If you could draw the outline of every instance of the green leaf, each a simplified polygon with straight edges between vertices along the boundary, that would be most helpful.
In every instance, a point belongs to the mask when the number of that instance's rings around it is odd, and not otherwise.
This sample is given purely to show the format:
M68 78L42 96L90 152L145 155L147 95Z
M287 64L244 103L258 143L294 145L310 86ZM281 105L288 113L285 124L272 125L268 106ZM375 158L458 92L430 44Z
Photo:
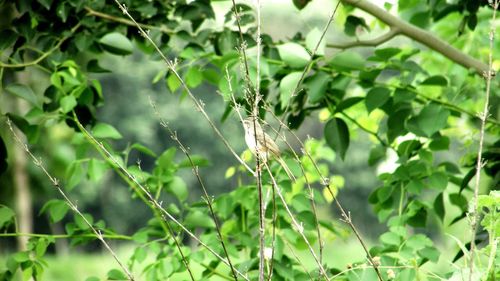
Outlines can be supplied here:
M96 59L91 59L87 64L87 70L88 72L99 73L106 73L111 72L110 70L102 68L99 64L98 60Z
M412 110L408 109L402 109L400 110L395 112L390 115L389 116L387 120L387 137L390 143L392 143L398 136L406 134L405 123L406 123L406 119L410 116Z
M15 214L13 210L5 206L0 206L0 229L1 229L5 226L9 225L11 221L12 221L15 215Z
M130 150L134 149L143 153L150 156L155 157L156 157L156 153L155 153L150 149L147 147L143 145L138 143L134 143L130 148L132 149Z
M50 243L46 238L42 238L37 241L35 251L37 257L43 257L43 256L45 253L47 248Z
M21 263L30 260L30 256L28 251L21 251L23 252L18 252L13 255L13 258L16 262Z
M210 161L204 157L200 155L190 155L191 159L191 160L195 166L199 167L203 167L210 166ZM179 164L179 167L184 168L188 167L192 167L192 166L191 162L187 159L183 159Z
M407 122L407 126L409 130L419 136L429 137L440 130L444 128L447 124L447 119L450 114L449 110L448 110L441 106L434 104L429 104L420 112L418 116L412 118Z
M356 35L356 31L358 27L362 27L367 31L371 30L370 29L366 22L363 18L350 15L346 17L346 21L344 27L344 33L349 36L354 36Z
M365 101L366 106L367 110L369 113L375 109L380 107L386 103L390 96L391 92L389 89L381 87L377 87L373 88L367 93Z
M448 85L448 81L445 77L440 75L435 75L437 76L432 76L426 79L422 82L419 84L422 85L438 86L442 86L444 87Z
M319 41L322 40L321 41L317 49L315 54L318 55L324 55L325 51L326 42L325 39L321 40L322 33L319 29L315 27L308 33L305 40L306 46L307 49L312 53L318 44Z
M276 46L278 50L280 56L283 61L287 64L293 68L302 68L306 66L309 62L311 58L309 54L304 47L296 43L291 42Z
M434 210L439 219L443 222L445 214L444 202L443 193L439 193L437 197L435 198L433 206L434 206Z
M370 151L368 162L369 165L372 166L376 164L385 158L387 148L381 145L378 145L373 148Z
M305 86L308 90L309 99L311 103L316 103L322 100L325 95L328 83L330 80L331 76L323 72L318 72L313 76L305 82Z
M291 72L282 79L280 83L280 98L281 106L282 108L286 108L289 102L292 97L293 92L296 88L302 74L302 72Z
M147 242L148 240L149 235L147 230L142 230L137 232L132 236L132 240L140 244L143 244Z
M40 126L34 125L29 124L27 120L22 117L15 115L16 114L7 113L6 116L11 119L14 124L27 136L29 143L35 143L37 142L40 135Z
M84 230L90 229L89 223L91 225L93 225L94 220L92 216L90 214L86 213L83 214L83 217L79 215L75 215L74 220L79 229ZM86 223L88 222L89 224Z
M2 40L0 40L0 50L4 50L10 47L15 43L18 38L18 34L17 33L13 31L8 29L3 29L5 30L0 31L0 38L2 38Z
M107 274L108 281L109 280L128 280L129 278L121 271L117 269L111 269Z
M336 107L335 109L335 113L337 112L341 112L355 105L364 99L364 97L352 97L341 101Z
M98 41L103 47L106 50L111 53L119 55L126 55L131 54L133 50L133 46L131 41L127 37L120 33L116 32L112 32L107 34Z
M173 94L181 85L181 83L179 79L173 74L169 74L167 77L166 82L169 89Z
M165 151L158 157L157 162L159 167L165 169L169 169L169 168L174 166L175 165L174 158L176 153L176 149L175 147L171 147Z
M185 76L185 81L188 87L189 86L191 88L195 88L199 86L203 81L203 75L202 73L197 66L193 66L191 67L190 67Z
M33 92L31 88L25 85L21 84L10 84L4 89L9 93L25 100L30 103L30 104L39 108L41 108L41 103L35 93Z
M70 8L67 2L60 2L56 9L56 13L59 18L61 18L62 22L65 23L69 14L70 10Z
M449 194L449 199L452 204L460 208L461 211L466 211L468 208L468 201L463 194L457 193L451 193L453 194Z
M93 127L92 132L94 137L98 138L102 138L121 139L122 135L112 126L108 124L102 123L98 123Z
M461 192L466 188L467 188L470 181L475 175L476 173L476 167L473 167L472 169L468 171L466 175L464 176L462 181L460 185L460 192Z
M422 144L417 140L412 139L414 140L408 140L404 141L398 145L397 150L398 155L401 156L405 156L409 158L417 152L422 146Z
M406 241L407 246L415 250L419 250L422 249L427 246L432 246L432 241L426 235L420 234L413 234L415 235L411 235Z
M170 192L176 196L178 200L182 202L186 200L188 196L188 191L187 186L183 179L181 177L175 176L174 176L167 189L168 192Z
M425 189L425 185L424 184L421 180L415 179L416 180L411 180L406 186L407 191L413 194L417 194L417 195L421 193L421 191Z
M413 92L407 89L403 88L398 88L394 91L393 98L394 103L401 103L405 102L407 103L412 101L416 96L417 95Z
M365 60L358 52L350 51L345 51L340 53L335 56L330 60L329 65L333 68L339 71L344 71L361 70L364 68Z
M212 218L206 214L201 212L202 211L194 210L187 215L184 221L184 225L189 228L203 227L206 228L213 228L216 226L215 225Z
M66 172L66 177L67 181L66 184L66 189L70 190L72 189L80 183L83 177L83 171L82 162L79 160L75 160L77 161L74 161L67 167Z
M449 150L450 140L447 136L440 136L439 138L433 139L429 145L429 148L434 151L443 150Z
M203 78L206 82L210 83L215 86L219 86L218 85L221 75L216 69L208 68L202 72Z
M223 55L225 54L234 52L236 47L238 46L238 38L237 33L234 32L228 29L225 29L224 31L219 34L218 35L215 41L215 50L218 55Z
M377 190L377 197L380 202L384 202L391 197L394 192L394 185L385 185Z
M431 17L430 12L431 11L422 11L416 13L411 17L409 21L410 23L419 27L423 29L425 29L429 26Z
M145 248L146 247L136 247L134 253L133 258L140 263L142 263L147 257L148 252L147 251ZM98 279L97 281L99 281Z
M436 248L432 247L426 247L423 249L418 251L419 255L431 261L432 262L438 262L440 254L440 253Z
M401 244L401 237L395 233L391 232L386 232L380 236L380 241L385 244L389 245L398 246Z
M295 7L299 10L302 10L306 5L312 1L313 0L293 0L293 3Z
M47 210L48 210L52 223L55 223L63 219L69 209L69 207L65 201L59 200L54 199L49 201L44 205L40 211L41 214Z
M91 159L90 159L87 172L90 179L95 183L99 181L106 172L108 169L108 164L104 161L93 158Z
M327 122L324 129L324 133L327 144L336 152L337 152L342 159L344 159L348 148L350 139L347 125L343 119L337 118L333 118Z
M375 52L374 52L377 58L378 58L382 61L386 61L398 54L402 51L401 49L392 47L388 47L390 48L383 48L375 50Z
M71 111L72 109L76 107L77 103L76 99L73 95L64 96L60 101L62 113L67 113Z

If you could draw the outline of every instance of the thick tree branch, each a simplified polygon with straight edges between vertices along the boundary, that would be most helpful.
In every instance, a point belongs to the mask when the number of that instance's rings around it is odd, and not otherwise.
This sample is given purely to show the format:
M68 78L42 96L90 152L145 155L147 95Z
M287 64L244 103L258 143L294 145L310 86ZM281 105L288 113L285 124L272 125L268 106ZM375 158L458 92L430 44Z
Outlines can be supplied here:
M350 42L338 43L328 43L326 46L330 48L343 49L345 49L355 47L368 47L377 46L382 44L390 40L401 33L399 29L397 28L391 28L390 31L380 36L373 39L367 40L358 40Z
M440 53L451 60L469 69L475 69L480 74L487 73L489 67L484 63L462 52L431 33L408 23L396 17L379 7L369 1L363 0L341 0L345 4L351 5L360 9L377 18L392 28L398 30L400 34L404 35Z

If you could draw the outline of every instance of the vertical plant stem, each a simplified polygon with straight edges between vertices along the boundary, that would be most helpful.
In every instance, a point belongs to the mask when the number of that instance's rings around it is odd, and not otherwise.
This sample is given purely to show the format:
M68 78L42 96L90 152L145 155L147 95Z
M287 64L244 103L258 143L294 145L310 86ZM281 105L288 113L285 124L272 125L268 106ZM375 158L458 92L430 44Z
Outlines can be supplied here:
M291 100L297 95L299 91L299 87L300 87L305 77L311 69L314 62L314 58L320 46L322 41L324 38L329 27L333 21L334 17L339 6L342 1L338 0L336 5L328 20L318 41L314 48L311 52L310 57L311 57L309 63L305 66L297 83L291 93L290 100ZM281 124L287 116L288 109L290 108L291 102L289 102L285 108L283 112L285 112L278 128L278 132L280 132L282 128Z
M491 81L494 74L492 69L495 28L496 13L499 5L499 0L494 0L491 4L493 8L493 13L490 27L489 38L488 69L487 73L482 73L486 80L486 88L484 105L483 110L480 114L481 125L479 135L479 144L477 157L475 178L474 193L470 210L471 218L471 235L469 259L469 281L473 281L474 266L474 262L476 247L475 242L477 229L477 225L479 221L479 210L477 210L480 182L481 171L484 165L482 158L486 121L488 119L489 111L489 100L491 88Z
M304 233L304 228L301 223L298 222L291 211L274 177L271 172L271 170L267 163L268 162L263 162L264 165L271 179L272 184L275 188L277 194L284 206L286 211L290 218L295 229L299 234L307 246L314 260L318 266L320 273L325 280L330 280L326 271L323 266L320 262L312 247L312 246L307 238Z
M186 233L197 242L211 253L218 259L225 264L229 266L229 262L218 254L216 251L211 248L205 243L198 238L195 234L188 229L171 214L162 206L162 203L157 201L144 185L141 184L134 175L133 175L117 160L115 156L110 153L101 142L99 142L85 129L81 123L79 123L75 116L75 121L80 129L92 142L98 146L99 152L104 154L105 159L111 162L111 164L117 167L125 177L135 185L142 193L141 193L160 214L162 219L166 221L169 220L178 226ZM248 280L248 278L242 273L235 269L235 272L243 278L243 279ZM186 265L189 271L189 265L187 260L183 260L184 264ZM179 247L179 251L183 250ZM184 257L183 253L180 257Z
M40 159L36 158L34 154L30 150L27 145L23 143L23 142L15 132L12 126L10 119L7 119L7 124L14 138L19 145L23 147L24 151L29 155L35 165L40 168L50 181L54 187L60 194L68 205L76 214L82 218L82 219L89 227L106 249L113 257L122 270L124 271L128 278L128 280L134 281L135 279L131 272L128 269L121 261L106 241L101 231L95 228L93 224L78 210L77 205L73 203L69 197L65 194L60 185L58 179L52 176L45 167Z
M323 185L328 191L334 200L334 201L341 212L342 217L344 222L348 224L355 234L356 237L360 243L364 250L371 265L374 269L377 275L379 281L383 281L382 276L376 264L373 260L373 258L369 252L368 248L365 243L357 229L351 219L349 213L343 207L331 189L330 183L328 178L323 175L317 164L314 160L312 156L307 150L303 141L281 121L266 104L266 111L270 113L280 124L290 132L299 143L303 150L303 152L310 160L321 179Z
M192 168L193 173L201 187L203 194L211 215L214 222L217 234L225 255L234 278L234 280L238 280L238 278L234 267L232 263L223 238L220 228L220 224L214 211L212 204L212 200L208 194L203 181L199 173L199 170L188 151L188 148L185 147L178 137L176 132L172 130L168 124L160 115L158 111L154 102L150 99L150 103L155 113L159 119L161 126L167 129L170 134L172 139L176 142L181 150L185 155L189 162Z

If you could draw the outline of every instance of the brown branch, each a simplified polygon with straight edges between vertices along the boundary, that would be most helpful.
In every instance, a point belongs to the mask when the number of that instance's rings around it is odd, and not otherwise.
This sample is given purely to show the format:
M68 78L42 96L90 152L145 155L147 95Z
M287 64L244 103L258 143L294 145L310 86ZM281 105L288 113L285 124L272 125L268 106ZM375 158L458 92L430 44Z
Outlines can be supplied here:
M342 2L360 9L377 18L386 24L392 29L396 28L400 33L430 48L431 49L440 53L451 60L469 69L474 69L481 75L489 69L487 65L479 60L464 53L433 34L425 30L408 23L393 15L369 1L365 0L342 0Z
M56 45L50 49L46 52L43 52L39 57L32 61L24 63L11 64L0 62L0 67L3 68L20 68L29 66L36 65L46 58L55 51L60 49L61 45L74 34L77 29L81 26L81 23L77 23L70 31L70 34L67 35L63 37L57 41Z
M83 8L88 12L87 15L97 17L111 21L121 23L130 26L136 26L136 24L132 21L122 17L118 17L113 15L108 14L93 10L93 9L87 6ZM139 26L145 29L152 30L157 30L163 33L169 34L173 34L176 33L169 29L164 26L158 27L154 25L152 25L141 23L137 23Z
M480 183L481 171L485 164L482 158L485 134L486 121L489 114L489 103L491 88L492 77L494 76L494 72L492 68L493 62L494 39L495 29L495 21L498 7L500 3L499 0L495 0L491 5L493 9L493 13L490 26L489 39L488 66L488 71L483 73L486 80L486 88L484 105L483 110L479 115L481 120L480 135L479 143L476 166L475 180L474 193L471 204L471 210L470 214L471 218L471 238L470 245L469 268L469 281L473 281L474 265L474 259L476 246L475 243L477 227L479 220L478 200Z
M358 40L350 42L336 43L328 43L326 46L330 48L342 49L346 49L356 47L372 47L380 45L390 40L401 33L399 29L395 27L392 27L388 32L378 37L372 39L366 40Z

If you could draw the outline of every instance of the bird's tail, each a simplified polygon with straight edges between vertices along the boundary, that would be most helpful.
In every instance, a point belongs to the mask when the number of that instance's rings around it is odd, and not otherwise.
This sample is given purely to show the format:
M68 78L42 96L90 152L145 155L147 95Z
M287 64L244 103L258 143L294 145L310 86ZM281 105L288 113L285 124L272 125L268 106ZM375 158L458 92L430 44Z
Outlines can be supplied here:
M290 179L295 182L296 180L295 176L293 174L285 162L281 157L277 157L276 159L277 159L281 167L283 168Z

